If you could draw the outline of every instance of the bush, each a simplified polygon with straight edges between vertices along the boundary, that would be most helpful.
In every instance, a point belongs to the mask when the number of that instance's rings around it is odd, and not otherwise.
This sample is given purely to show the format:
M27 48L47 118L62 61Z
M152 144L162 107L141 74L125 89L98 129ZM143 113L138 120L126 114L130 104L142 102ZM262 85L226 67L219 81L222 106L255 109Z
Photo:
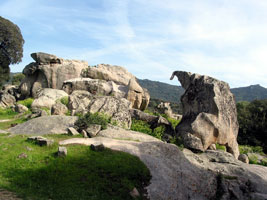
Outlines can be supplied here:
M83 130L87 129L90 124L96 124L101 125L101 128L102 130L107 128L107 126L110 121L110 117L102 113L99 113L97 112L93 114L91 113L87 113L84 115L83 116L81 115L77 116L79 117L76 123L75 122L75 126L77 126L79 130Z
M239 148L240 154L255 153L261 154L262 155L264 154L263 149L261 146L253 146L243 145L239 145Z
M152 129L151 129L149 124L141 120L137 120L133 119L132 121L131 130L144 133L151 135L152 133Z
M30 109L33 101L35 100L32 98L26 98L28 99L21 100L16 103L19 104L20 104L25 106Z
M166 128L162 125L154 129L153 133L151 135L161 140L163 135L164 135L165 129Z
M141 120L137 120L133 119L132 121L131 130L144 133L150 135L159 139L162 139L162 135L163 136L165 131L165 127L163 125L161 126L156 127L154 130L151 129L149 124L148 123Z

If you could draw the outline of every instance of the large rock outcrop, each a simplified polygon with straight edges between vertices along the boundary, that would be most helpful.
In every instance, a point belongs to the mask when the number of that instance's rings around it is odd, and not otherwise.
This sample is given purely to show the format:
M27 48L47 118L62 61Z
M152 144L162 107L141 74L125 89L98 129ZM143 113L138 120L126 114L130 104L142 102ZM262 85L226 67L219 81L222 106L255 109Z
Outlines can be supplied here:
M13 134L18 134L35 135L56 134L66 134L68 133L67 129L70 127L74 127L75 122L77 121L78 117L74 116L64 116L54 115L52 116L45 116L32 119L24 123L18 125L9 129L9 132Z
M127 99L123 98L118 98L111 96L95 96L90 93L87 91L79 90L75 90L69 97L69 108L71 112L72 115L77 114L77 113L84 114L88 112L93 113L94 113L98 112L103 113L111 117L111 122L115 122L118 126L129 129L131 126L131 115L129 110L130 108L130 103Z
M147 90L141 87L137 81L136 82L136 77L129 72L124 68L119 66L113 65L100 64L94 67L89 67L87 68L89 69L83 70L82 76L94 79L98 79L108 81L112 81L118 85L127 86L127 88L126 93L124 97L130 101L131 103L130 107L136 109L145 110L149 104L150 96Z
M236 159L239 155L237 139L238 129L239 127L237 119L237 114L235 100L233 95L230 91L229 85L222 81L217 80L211 77L197 74L193 74L189 72L176 71L172 73L171 79L173 79L176 75L185 91L181 98L183 109L183 117L181 123L176 128L176 133L181 136L186 147L203 151L207 150L210 145L217 143L226 146L228 152L232 153Z
M20 86L21 95L25 97L32 96L35 98L38 91L43 88L62 89L63 83L66 79L67 80L80 77L82 70L88 68L88 63L83 61L71 60L67 60L59 58L53 55L39 52L41 53L36 53L30 54L35 61L35 62L31 63L24 68L23 73L26 77L22 82Z
M123 98L126 94L127 90L127 86L121 85L119 85L112 81L107 81L98 79L84 78L74 78L76 79L72 79L64 81L63 86L63 90L69 94L76 90L84 90L89 92L94 95L114 96L119 98Z
M219 199L224 200L228 199L257 200L266 200L267 196L267 168L263 166L253 165L249 165L237 160L229 153L221 151L213 151L209 150L205 153L199 154L195 154L186 148L182 151L175 145L166 143L159 141L150 141L148 136L146 142L139 142L135 141L114 139L101 137L95 137L93 138L76 138L60 141L59 145L78 144L89 145L97 143L101 143L106 147L115 150L123 151L134 155L140 158L149 169L152 176L150 183L147 187L148 199L155 200L186 200L190 199L199 200L215 200ZM108 133L103 135L108 138Z

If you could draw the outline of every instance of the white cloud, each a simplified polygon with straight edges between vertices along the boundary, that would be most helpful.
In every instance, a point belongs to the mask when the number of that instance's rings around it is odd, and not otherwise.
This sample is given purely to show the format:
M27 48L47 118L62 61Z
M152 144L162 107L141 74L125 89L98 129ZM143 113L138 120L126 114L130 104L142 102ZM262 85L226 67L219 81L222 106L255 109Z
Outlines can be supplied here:
M130 71L141 78L147 78L177 84L168 80L173 70L181 70L207 74L228 82L233 87L259 83L267 88L267 67L267 47L267 4L265 0L238 0L234 1L224 0L209 0L205 1L193 0L170 0L166 1L158 0L106 0L98 1L101 7L85 6L79 0L73 8L66 3L59 6L63 1L58 1L54 4L39 0L38 8L33 0L10 0L0 5L0 13L5 12L5 16L20 20L25 24L23 32L27 33L27 48L25 52L36 49L43 49L63 57L83 59L93 64L107 62L123 65ZM15 13L7 13L14 7ZM30 38L33 34L37 38Z

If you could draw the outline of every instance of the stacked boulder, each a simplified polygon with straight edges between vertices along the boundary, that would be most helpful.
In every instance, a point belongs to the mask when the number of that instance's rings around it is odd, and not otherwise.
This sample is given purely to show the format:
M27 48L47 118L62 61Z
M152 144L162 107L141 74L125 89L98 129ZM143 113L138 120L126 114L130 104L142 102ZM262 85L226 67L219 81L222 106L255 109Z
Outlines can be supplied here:
M139 85L136 80L136 77L132 75L132 74L122 67L114 65L102 64L100 64L94 67L90 67L86 70L83 72L83 76L88 78L101 80L110 81L117 85L113 91L119 90L122 95L131 102L130 107L136 109L145 110L149 104L150 96L147 90ZM116 92L114 92L115 97L116 96Z
M33 113L39 113L42 109L54 115L63 115L70 111L72 116L79 113L84 114L88 112L92 113L101 112L111 117L111 121L125 128L130 128L131 124L131 119L130 108L145 110L148 105L150 97L146 89L142 88L137 82L135 76L122 67L118 66L107 65L101 64L94 67L90 67L87 62L74 60L66 60L50 54L40 52L38 53L32 53L31 56L35 61L26 66L23 71L25 77L22 81L19 87L7 89L0 94L0 107L15 107L17 100L22 100L31 97L35 98L31 106ZM64 106L60 101L68 99Z
M43 53L32 53L31 56L36 62L31 63L24 68L23 73L25 77L20 86L20 91L22 95L26 98L30 96L36 98L38 97L38 93L41 89L46 88L56 89L61 90L63 85L63 81L70 79L80 77L82 70L88 68L88 63L83 61L71 60L67 60L59 58L54 55Z
M225 145L228 152L233 154L236 159L239 155L239 152L237 138L239 126L237 119L237 111L234 96L231 92L228 84L222 81L217 80L211 77L197 74L193 74L189 72L177 71L174 71L171 77L172 80L176 75L185 91L181 98L183 109L183 117L181 122L176 128L176 134L182 138L184 143L185 147L202 151L207 150L212 145L217 143L223 145Z

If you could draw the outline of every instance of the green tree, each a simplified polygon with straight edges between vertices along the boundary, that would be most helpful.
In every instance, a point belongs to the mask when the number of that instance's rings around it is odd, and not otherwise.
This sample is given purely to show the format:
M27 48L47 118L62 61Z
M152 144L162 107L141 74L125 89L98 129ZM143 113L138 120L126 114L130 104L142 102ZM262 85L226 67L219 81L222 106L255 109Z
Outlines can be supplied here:
M239 127L238 142L243 145L260 146L262 147L264 152L267 153L267 128L266 130L267 124L267 99L265 100L255 100L250 103L248 102L241 102L237 104L238 119L239 123Z
M14 75L13 76L11 79L12 85L19 85L21 82L25 77L25 75L21 73L18 73Z
M16 64L20 62L21 62L23 55L23 48L24 40L20 31L19 27L10 21L0 16L0 86L9 79L10 68L9 67L10 64Z

